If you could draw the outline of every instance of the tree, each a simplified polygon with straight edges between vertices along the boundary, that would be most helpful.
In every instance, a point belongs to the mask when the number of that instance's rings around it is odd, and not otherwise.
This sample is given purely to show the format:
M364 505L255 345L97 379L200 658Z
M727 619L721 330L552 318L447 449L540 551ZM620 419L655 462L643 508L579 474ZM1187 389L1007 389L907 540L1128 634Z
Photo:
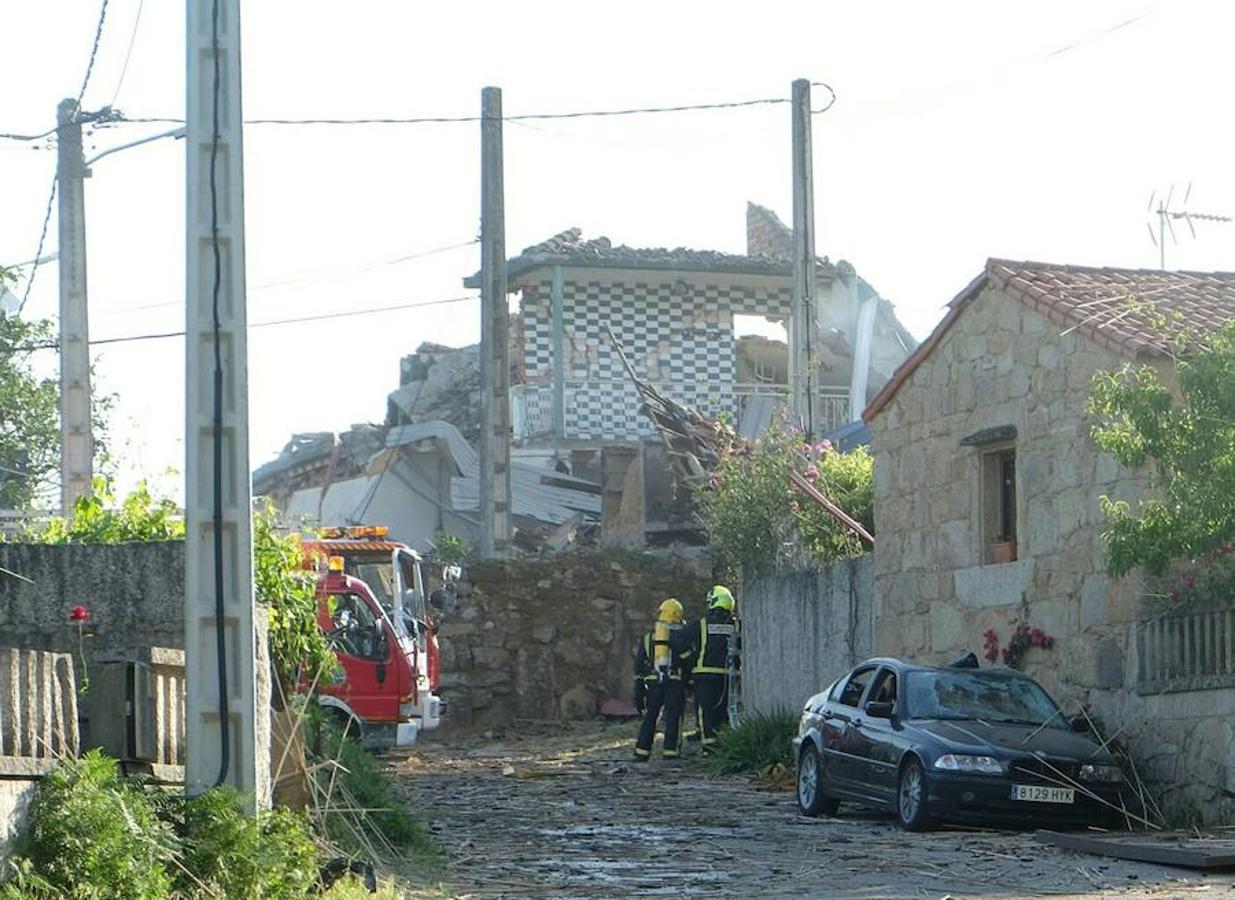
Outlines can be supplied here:
M837 451L826 441L812 446L783 428L773 427L753 446L740 445L720 461L705 487L696 494L699 512L719 563L747 578L771 572L788 564L799 564L813 560L832 562L864 553L860 539L812 500L792 490L789 473L800 472L826 496L873 533L873 461L864 447L845 454Z
M1096 375L1088 409L1096 419L1092 433L1096 443L1126 467L1148 470L1150 492L1134 505L1102 496L1101 501L1106 524L1102 536L1107 548L1107 569L1118 577L1141 565L1152 575L1160 575L1177 562L1199 566L1198 571L1186 570L1181 577L1183 592L1200 592L1204 582L1214 588L1227 580L1235 543L1235 327L1233 321L1177 357L1178 391L1171 390L1153 365L1127 365L1120 370Z

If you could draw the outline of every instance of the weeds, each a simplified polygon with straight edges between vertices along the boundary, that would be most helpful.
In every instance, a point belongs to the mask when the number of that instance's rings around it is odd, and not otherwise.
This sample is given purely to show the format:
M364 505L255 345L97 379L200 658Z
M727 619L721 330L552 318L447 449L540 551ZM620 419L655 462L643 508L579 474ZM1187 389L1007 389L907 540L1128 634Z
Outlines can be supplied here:
M708 768L713 774L722 775L758 771L777 764L790 765L793 760L792 741L797 732L798 718L791 713L779 711L769 714L759 714L746 717L738 728L720 731L711 757L708 761Z

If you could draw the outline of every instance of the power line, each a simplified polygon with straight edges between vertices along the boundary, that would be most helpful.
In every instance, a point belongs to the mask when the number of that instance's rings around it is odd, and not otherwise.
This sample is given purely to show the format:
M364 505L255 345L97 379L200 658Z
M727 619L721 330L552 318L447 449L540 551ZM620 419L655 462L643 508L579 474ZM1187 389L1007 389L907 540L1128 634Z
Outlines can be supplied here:
M409 309L456 303L478 299L474 294L429 301L417 301L386 306L334 312L253 323L247 327L252 329L378 314ZM185 336L184 330L150 333L88 340L88 344L92 346L165 339ZM0 348L0 352L8 353L31 352L42 350L59 349L59 341L49 341L40 343Z
M74 118L80 116L80 107L91 78L102 36L108 7L109 0L102 0L99 16L88 62L81 86L77 96L77 111Z
M20 316L29 298L33 284L42 260L42 254L48 230L56 195L58 180L58 174L53 174L51 185L36 251L17 312Z
M144 7L144 0L139 0L138 7L125 56L120 75L109 105L114 107L125 79L138 32Z
M603 110L589 110L552 113L530 113L503 117L503 121L512 122L618 117L637 115L735 109L786 104L791 102L789 98L776 97L722 102L651 107L637 107ZM381 117L330 117L298 118L276 117L245 119L244 125L333 126L451 124L478 123L483 117L474 115L453 116ZM130 117L114 110L115 118L108 124L184 124L184 119L171 117ZM835 90L825 82L811 82L812 86L825 88L829 94L829 100L824 106L811 110L812 114L824 114L835 104L837 97ZM37 135L27 135L0 133L0 139L29 141L48 136L57 132L54 128Z

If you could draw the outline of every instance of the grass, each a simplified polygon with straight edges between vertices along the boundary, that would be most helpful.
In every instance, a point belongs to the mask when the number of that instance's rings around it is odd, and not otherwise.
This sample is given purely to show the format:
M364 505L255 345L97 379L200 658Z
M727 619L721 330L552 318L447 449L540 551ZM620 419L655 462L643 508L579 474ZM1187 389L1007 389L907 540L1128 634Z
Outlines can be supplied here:
M756 772L776 764L791 765L793 761L792 741L798 731L798 717L784 710L768 714L759 714L746 717L738 728L723 730L719 733L713 753L706 763L711 774L722 775Z

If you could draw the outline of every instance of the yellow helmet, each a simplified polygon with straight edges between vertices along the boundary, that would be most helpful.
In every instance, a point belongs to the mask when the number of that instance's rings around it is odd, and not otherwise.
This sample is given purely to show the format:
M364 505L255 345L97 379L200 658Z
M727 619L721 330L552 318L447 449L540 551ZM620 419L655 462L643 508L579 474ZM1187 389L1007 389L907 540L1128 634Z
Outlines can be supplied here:
M674 598L669 598L661 602L658 613L658 619L662 621L680 623L683 621L683 608L680 602Z
M733 613L735 606L735 600L732 594L728 588L722 585L714 585L707 597L709 609L716 608L722 608Z

